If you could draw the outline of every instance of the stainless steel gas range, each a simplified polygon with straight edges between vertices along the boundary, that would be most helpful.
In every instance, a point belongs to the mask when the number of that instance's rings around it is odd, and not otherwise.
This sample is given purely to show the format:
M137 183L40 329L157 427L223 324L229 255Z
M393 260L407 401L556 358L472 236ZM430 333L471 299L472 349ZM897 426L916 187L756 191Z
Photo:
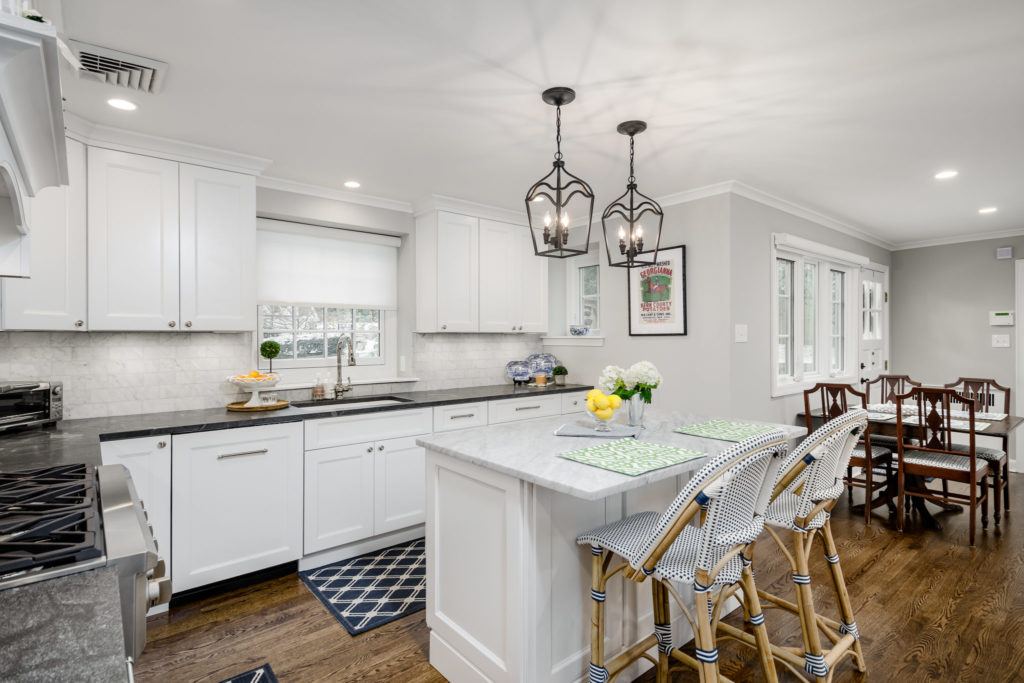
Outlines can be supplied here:
M146 614L149 607L170 601L171 588L143 503L138 497L127 469L123 465L93 466L73 464L0 473L0 590L12 588L106 566L114 568L118 574L126 656L135 659L140 655L146 643Z

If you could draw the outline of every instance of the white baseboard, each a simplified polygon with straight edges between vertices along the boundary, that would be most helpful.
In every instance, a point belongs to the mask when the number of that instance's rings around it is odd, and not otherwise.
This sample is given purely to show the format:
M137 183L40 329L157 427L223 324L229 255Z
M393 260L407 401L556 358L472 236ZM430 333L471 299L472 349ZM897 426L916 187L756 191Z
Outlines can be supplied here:
M448 680L459 683L467 682L482 683L494 683L490 679L468 661L435 632L431 630L429 646L429 663Z
M298 567L299 571L304 571L355 557L391 546L421 538L425 536L425 528L422 524L410 528L390 533L305 556L299 560Z

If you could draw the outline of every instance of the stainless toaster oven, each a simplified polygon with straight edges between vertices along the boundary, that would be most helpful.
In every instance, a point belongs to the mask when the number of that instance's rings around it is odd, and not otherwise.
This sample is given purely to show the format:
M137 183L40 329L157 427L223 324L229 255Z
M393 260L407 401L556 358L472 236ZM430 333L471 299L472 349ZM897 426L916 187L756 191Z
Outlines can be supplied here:
M62 419L63 409L63 392L61 383L19 381L21 382L0 381L0 432L20 428L52 424Z

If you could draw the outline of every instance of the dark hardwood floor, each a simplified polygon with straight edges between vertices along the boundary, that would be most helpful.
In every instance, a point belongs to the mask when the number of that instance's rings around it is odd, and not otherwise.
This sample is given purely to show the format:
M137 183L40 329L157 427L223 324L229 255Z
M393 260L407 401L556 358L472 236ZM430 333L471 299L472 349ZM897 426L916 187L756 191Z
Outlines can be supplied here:
M845 496L834 514L833 525L869 668L868 674L857 674L847 659L839 666L834 681L1024 681L1024 475L1011 475L1012 498L1018 509L1003 517L1003 530L980 532L975 550L967 546L967 513L938 513L943 531L922 530L915 517L903 536L895 532L881 511L870 528L848 512ZM283 683L326 681L405 681L418 683L444 680L427 663L427 632L422 611L352 639L293 574L175 608L169 614L150 619L149 644L136 669L138 682L219 681L268 661ZM784 596L792 592L787 565L769 538L761 540L755 558L756 577L761 587ZM762 680L753 651L733 641L720 643L722 672L736 680ZM799 627L795 619L777 609L765 612L771 638L784 644L799 645ZM823 581L827 570L821 551L813 552L816 603L824 614L835 616L831 591ZM697 675L687 672L674 675L673 681L697 681ZM780 669L780 680L795 680Z

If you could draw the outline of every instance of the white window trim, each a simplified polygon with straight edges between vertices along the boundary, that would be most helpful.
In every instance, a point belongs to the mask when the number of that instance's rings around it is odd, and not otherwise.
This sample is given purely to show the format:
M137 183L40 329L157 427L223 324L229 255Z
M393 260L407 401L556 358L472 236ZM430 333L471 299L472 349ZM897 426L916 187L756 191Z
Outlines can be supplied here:
M848 383L857 381L856 365L858 358L860 339L860 267L870 262L866 257L784 233L774 233L772 237L771 261L769 364L771 379L771 397L782 397L799 393L821 381ZM779 324L777 258L793 260L795 264L793 282L793 377L780 377L777 373ZM803 371L803 265L808 259L818 263L816 302L817 300L817 372L805 375ZM838 375L823 369L830 368L831 334L831 270L843 271L846 275L844 281L844 372Z
M347 305L315 303L280 302L264 301L258 305L275 304L298 306L325 306L341 308L356 308L381 310L381 328L380 333L381 353L379 357L373 359L359 358L351 371L356 377L361 374L356 368L373 368L385 366L392 371L394 367L394 356L397 343L397 314L396 310L382 309L373 306ZM336 367L336 355L329 355L325 358L287 359L274 359L273 363L275 370L330 368ZM262 317L257 311L257 324L254 336L254 356L259 370L268 370L270 363L259 355L259 347L262 334ZM369 377L360 377L360 379L372 379Z
M565 259L566 305L566 325L565 334L569 334L568 326L580 324L579 319L579 269L583 267L598 266L599 270L599 287L603 284L600 277L600 250L599 248L582 255ZM587 336L600 336L600 329L596 330L591 330L592 334ZM603 299L603 286L598 296ZM603 310L601 310L601 322L603 325Z

